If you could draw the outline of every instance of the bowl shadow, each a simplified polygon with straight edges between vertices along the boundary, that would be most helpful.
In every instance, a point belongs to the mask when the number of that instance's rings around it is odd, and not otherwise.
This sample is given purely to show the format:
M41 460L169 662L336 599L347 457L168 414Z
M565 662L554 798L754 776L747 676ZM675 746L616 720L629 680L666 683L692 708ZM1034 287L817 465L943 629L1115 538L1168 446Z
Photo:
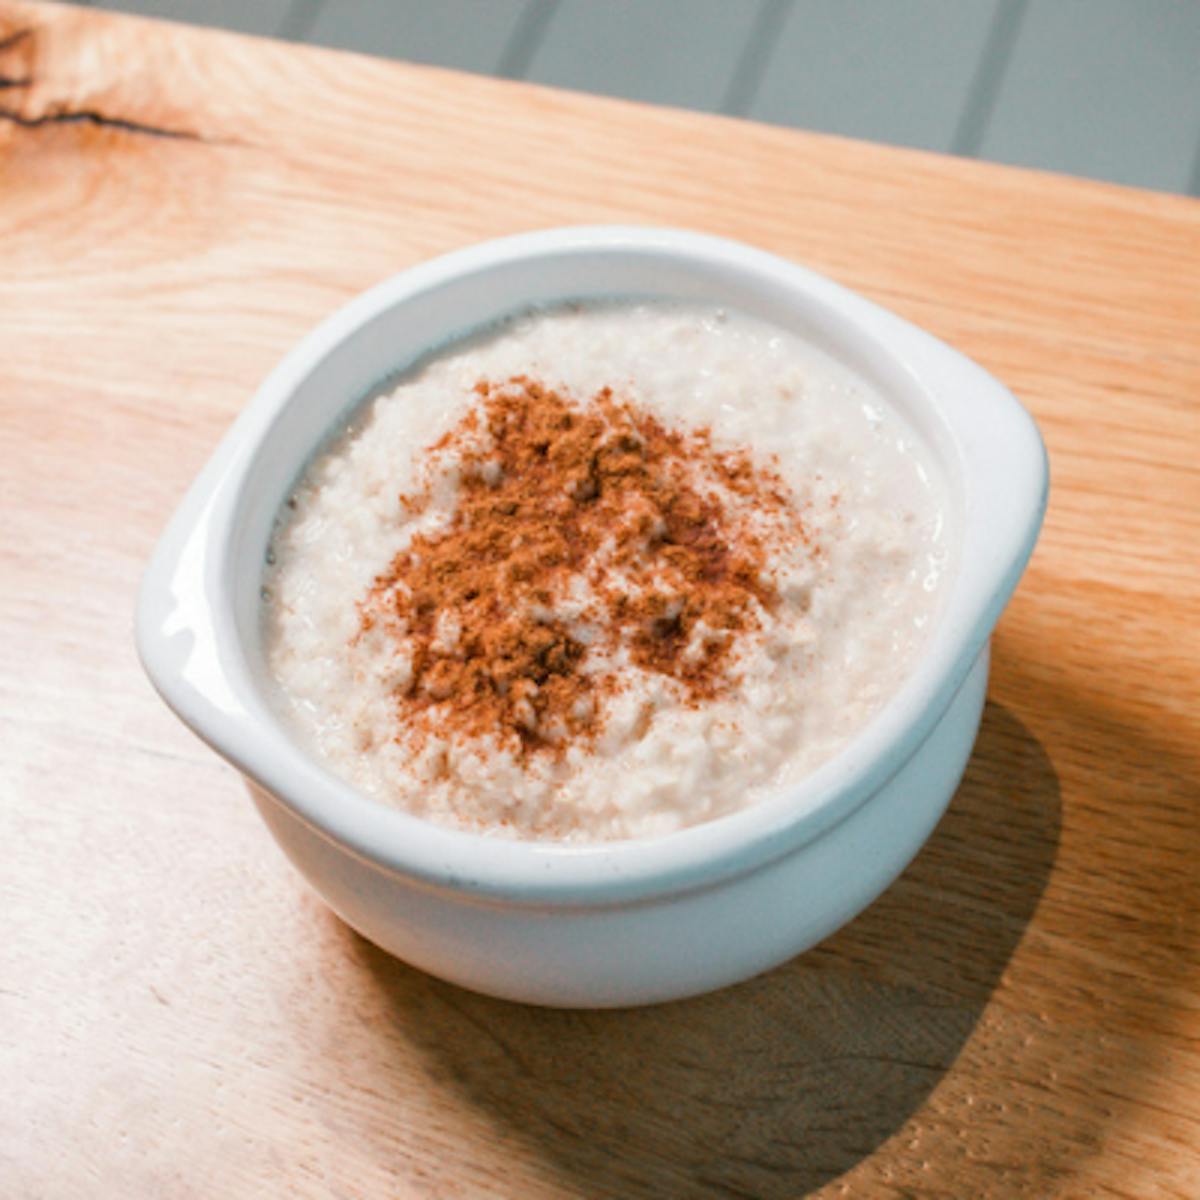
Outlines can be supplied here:
M1056 857L1061 824L1060 780L1042 746L1010 710L989 701L972 759L949 809L926 846L898 881L857 919L816 948L761 977L705 997L649 1008L587 1012L533 1008L474 994L416 972L346 929L351 954L378 993L392 1036L419 1055L430 1074L484 1116L511 1153L538 1161L570 1195L795 1198L844 1175L905 1126L949 1071L976 1025L1038 905Z

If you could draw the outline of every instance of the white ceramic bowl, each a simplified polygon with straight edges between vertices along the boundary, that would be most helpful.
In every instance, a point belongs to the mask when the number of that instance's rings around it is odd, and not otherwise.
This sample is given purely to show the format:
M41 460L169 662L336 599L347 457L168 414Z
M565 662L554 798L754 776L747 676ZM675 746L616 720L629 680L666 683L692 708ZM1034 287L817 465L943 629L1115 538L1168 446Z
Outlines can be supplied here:
M1033 548L1047 497L1047 459L1035 425L1006 389L954 350L866 300L791 263L733 242L672 230L605 227L552 230L480 245L410 269L354 300L303 340L269 376L184 499L147 569L139 601L136 636L145 669L165 700L186 723L245 776L264 820L293 863L340 916L367 938L414 965L473 989L542 1005L605 1006L661 1001L715 988L759 973L816 943L868 905L909 862L942 815L970 755L985 695L990 633ZM959 548L940 620L909 680L850 745L796 787L743 811L665 837L585 846L526 843L477 836L436 826L363 797L297 748L272 714L260 638L260 579L273 518L317 445L374 386L435 343L533 303L624 294L663 296L732 306L807 335L882 388L929 444L948 479Z

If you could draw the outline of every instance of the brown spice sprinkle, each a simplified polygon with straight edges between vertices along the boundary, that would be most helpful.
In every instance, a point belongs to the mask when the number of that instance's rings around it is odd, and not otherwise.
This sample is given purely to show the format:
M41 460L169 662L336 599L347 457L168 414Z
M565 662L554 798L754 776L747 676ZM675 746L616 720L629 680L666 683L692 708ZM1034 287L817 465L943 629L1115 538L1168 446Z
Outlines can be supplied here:
M418 533L376 581L361 608L363 631L380 623L412 657L396 695L397 717L410 734L493 738L523 757L536 752L560 756L568 744L592 741L603 727L604 700L621 686L619 674L601 667L599 655L624 645L634 665L676 681L685 702L698 705L731 687L729 668L738 639L759 626L759 613L778 604L767 573L770 539L808 539L779 473L742 453L716 450L708 430L676 431L605 389L583 405L524 376L502 385L477 383L478 405L429 452L430 472L451 453L458 457L459 497L449 524L434 534ZM430 501L427 491L400 498L408 513L419 514ZM560 607L583 589L584 609L564 619Z

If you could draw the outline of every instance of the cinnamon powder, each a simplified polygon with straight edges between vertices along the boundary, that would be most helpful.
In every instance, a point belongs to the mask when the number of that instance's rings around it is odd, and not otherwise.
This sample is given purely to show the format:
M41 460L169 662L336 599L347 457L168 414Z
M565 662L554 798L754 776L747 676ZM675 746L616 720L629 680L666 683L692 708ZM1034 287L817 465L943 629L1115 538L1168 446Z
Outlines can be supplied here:
M394 695L398 721L412 734L494 739L523 757L537 752L559 756L568 745L591 742L603 728L605 701L621 687L622 661L672 680L683 702L696 705L717 698L731 686L738 644L779 601L767 571L772 543L780 537L808 539L779 474L741 452L717 451L707 430L674 430L605 389L584 404L522 376L501 385L477 383L478 405L429 452L427 471L457 469L459 500L450 521L436 533L416 535L374 583L361 608L363 630L380 624L392 636L402 668ZM428 491L400 497L403 507L417 515L430 503Z

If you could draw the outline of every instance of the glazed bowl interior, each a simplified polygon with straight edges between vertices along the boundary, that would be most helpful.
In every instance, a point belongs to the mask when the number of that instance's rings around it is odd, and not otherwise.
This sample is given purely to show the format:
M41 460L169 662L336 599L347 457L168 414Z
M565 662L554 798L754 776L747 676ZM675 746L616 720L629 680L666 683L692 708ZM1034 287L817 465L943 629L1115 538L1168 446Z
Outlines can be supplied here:
M609 228L553 231L486 244L412 269L358 298L312 333L279 365L227 437L163 539L143 590L138 639L149 674L172 707L234 765L293 809L309 825L379 866L438 887L510 902L590 904L616 902L705 886L745 871L814 837L861 803L907 761L946 708L983 646L1032 549L1045 498L1045 459L1035 427L1013 398L981 369L924 333L831 282L775 257L726 241L670 231ZM261 576L275 518L308 462L368 395L445 343L528 307L568 300L651 296L738 309L808 338L880 389L928 446L946 478L952 562L939 620L914 671L899 691L846 748L800 784L751 808L664 837L584 846L520 842L445 829L364 798L312 759L286 733L273 708L261 637Z

